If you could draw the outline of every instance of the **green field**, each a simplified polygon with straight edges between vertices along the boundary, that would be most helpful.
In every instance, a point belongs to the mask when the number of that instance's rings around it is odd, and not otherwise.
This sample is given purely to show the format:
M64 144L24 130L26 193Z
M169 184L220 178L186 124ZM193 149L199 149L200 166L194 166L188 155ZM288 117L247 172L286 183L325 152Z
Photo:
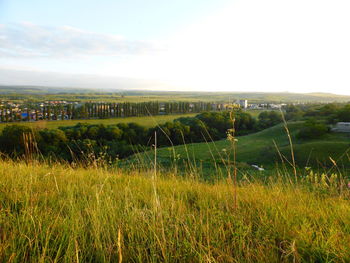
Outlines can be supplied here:
M261 165L266 166L275 166L276 162L281 163L282 161L278 153L278 149L284 157L283 162L291 161L291 157L289 141L284 126L281 124L276 126L251 135L237 137L237 161L244 163ZM332 133L321 139L310 140L306 141L298 140L294 137L303 124L301 121L288 124L293 143L293 148L297 165L303 167L309 165L320 165L322 164L331 165L330 157L341 162L339 164L350 166L350 156L346 154L350 147L350 134ZM213 142L188 144L176 146L172 148L167 147L158 149L157 155L160 161L167 162L174 159L174 150L176 158L191 162L198 161L209 164L214 162L220 164L227 160L231 150L231 146L229 140L221 140ZM142 155L147 155L149 159L154 159L152 151Z
M232 183L225 181L218 181L214 183L205 183L192 179L181 178L173 174L158 174L152 180L153 172L144 172L130 171L126 173L118 170L110 171L101 168L73 169L66 166L31 163L0 161L0 206L1 239L0 246L0 262L7 262L206 262L350 262L350 216L349 191L345 189L339 194L336 187L304 183L286 184L276 175L273 182L266 184L256 181L244 181L239 184L235 195ZM235 206L234 195L238 199Z
M112 125L120 123L129 123L133 122L148 128L154 127L158 124L161 124L170 121L170 122L177 118L184 117L192 117L198 114L181 114L177 115L159 115L155 116L133 117L122 118L100 119L76 120L52 121L25 122L18 123L0 123L0 130L4 128L5 126L10 125L17 124L24 125L32 127L45 128L52 129L65 126L73 126L79 123L97 124Z
M28 100L38 102L49 100L87 101L106 102L135 102L158 101L206 101L210 102L215 101L226 102L241 99L246 99L250 102L256 103L261 102L267 103L296 102L309 102L313 103L328 102L345 102L350 101L350 96L339 95L326 93L310 93L306 94L294 93L285 93L281 92L277 93L251 92L185 92L173 91L125 90L108 90L86 89L55 87L21 86L8 86L0 85L0 99L23 102Z

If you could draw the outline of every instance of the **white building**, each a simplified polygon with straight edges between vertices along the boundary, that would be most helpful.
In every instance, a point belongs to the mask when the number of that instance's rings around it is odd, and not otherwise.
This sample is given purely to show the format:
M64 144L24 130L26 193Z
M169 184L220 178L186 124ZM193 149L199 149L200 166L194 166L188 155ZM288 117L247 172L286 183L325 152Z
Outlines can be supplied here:
M238 103L239 104L241 108L245 109L248 108L248 101L246 100L239 100Z
M338 132L349 132L350 134L350 122L338 122L334 128L331 130Z

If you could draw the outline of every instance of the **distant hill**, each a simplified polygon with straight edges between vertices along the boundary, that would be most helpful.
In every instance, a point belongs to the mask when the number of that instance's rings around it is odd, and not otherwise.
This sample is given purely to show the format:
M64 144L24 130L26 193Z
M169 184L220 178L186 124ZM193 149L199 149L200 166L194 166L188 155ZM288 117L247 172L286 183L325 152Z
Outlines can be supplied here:
M177 98L189 100L218 101L228 102L229 100L233 101L239 99L246 99L250 102L264 102L275 103L290 102L301 103L310 102L314 103L321 102L350 102L350 96L340 95L328 93L308 93L304 94L298 93L281 92L277 93L259 92L195 92L173 91L134 90L102 88L88 88L66 87L31 86L22 86L0 85L0 95L12 95L16 94L27 95L65 94L115 94L122 94L126 96L148 96L150 97L155 96L162 100L173 100Z
M58 87L53 87L33 86L16 86L4 85L0 85L0 94L42 94L50 94L71 93L85 93L92 92L95 90L89 89L76 88Z

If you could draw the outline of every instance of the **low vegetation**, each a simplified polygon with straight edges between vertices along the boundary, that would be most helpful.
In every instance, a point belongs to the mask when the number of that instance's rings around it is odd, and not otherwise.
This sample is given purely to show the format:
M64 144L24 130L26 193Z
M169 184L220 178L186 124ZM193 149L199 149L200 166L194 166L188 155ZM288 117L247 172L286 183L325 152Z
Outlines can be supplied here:
M135 123L119 123L115 125L111 125L80 123L74 126L66 126L55 129L33 129L27 126L19 125L11 125L5 127L0 135L0 151L11 157L19 157L26 153L30 150L36 154L41 154L47 158L61 159L69 161L80 160L88 155L92 155L97 158L103 158L112 161L118 158L123 158L144 150L152 144L154 133L158 131L159 135L158 146L166 146L182 144L194 141L201 142L210 139L220 139L226 137L226 130L233 126L230 117L230 112L207 112L200 114L195 117L181 117L176 119L172 122L167 122L163 124L158 124L156 119L152 119L155 127L151 128ZM243 134L255 132L258 126L256 121L250 114L239 111L235 115L236 120L235 124L238 134Z
M18 123L0 123L0 131L7 126L12 125L21 125L36 129L36 128L41 129L56 129L60 127L69 127L74 126L80 123L84 123L92 125L116 125L122 123L135 123L149 128L153 127L157 124L162 124L166 122L170 122L177 118L184 117L192 117L198 114L192 113L194 114L180 114L168 115L148 116L136 117L118 118L96 119L77 120L51 121L24 122Z
M23 125L8 125L0 133L0 150L4 154L0 161L0 262L297 262L350 262L350 181L349 135L331 132L328 128L330 116L342 117L346 107L327 108L302 110L291 106L286 112L287 123L279 112L263 112L256 119L246 112L205 112L195 116L182 116L171 122L158 123L150 126L133 123L119 123L111 125L84 123L52 129L35 128ZM247 169L252 163L270 169L263 171ZM119 157L130 156L120 165ZM156 134L158 148L154 147ZM146 149L153 151L140 152Z
M295 120L308 119L313 118L319 120L323 120L330 124L334 124L338 122L350 122L350 104L339 104L331 103L333 104L318 105L320 104L312 105L288 105L285 107L286 115L286 120Z
M0 262L7 262L350 262L350 195L346 180L327 180L327 175L318 175L310 172L308 177L300 177L298 183L293 183L277 172L271 180L257 179L248 175L237 186L237 205L235 208L233 186L230 181L219 180L210 184L194 179L191 174L186 178L179 177L172 173L155 175L153 171L139 172L135 171L123 172L119 170L109 171L101 168L75 169L56 164L50 166L43 164L6 161L0 161L0 212Z
M317 122L313 119L306 121L303 128L298 132L297 137L297 138L302 139L318 139L324 137L330 130L330 128L325 124L321 122Z
M277 111L262 111L256 119L249 113L237 109L232 116L229 111L217 112L206 112L196 115L171 115L150 117L114 119L121 122L115 124L109 120L102 120L106 125L102 123L89 121L71 126L64 126L52 129L33 127L26 125L10 125L5 127L0 134L0 151L8 156L16 158L29 153L43 156L46 159L74 162L85 160L88 166L94 160L98 159L106 162L113 163L131 155L135 155L127 161L149 164L148 158L153 159L152 153L138 154L150 149L155 140L154 136L157 134L157 148L161 147L158 152L159 161L165 165L172 163L176 165L186 163L193 166L202 165L216 169L225 166L231 155L230 142L226 140L227 131L232 129L234 122L235 134L238 138L237 149L239 153L237 161L247 167L254 164L273 167L279 162L291 163L290 144L281 113ZM333 162L330 157L342 167L350 167L349 154L349 136L345 134L330 132L330 124L327 124L329 117L335 114L340 118L349 107L332 107L328 105L323 107L318 110L319 117L317 122L310 114L310 109L303 112L305 119L297 122L289 121L287 124L293 143L296 165L302 168L306 166L321 167L333 166ZM298 108L293 107L286 112L286 117L291 118L290 112L299 112ZM138 123L128 122L135 119ZM58 122L46 122L55 124Z
M312 166L318 169L328 169L334 165L330 158L335 160L341 169L350 167L350 139L349 134L341 133L329 132L320 137L300 139L298 136L305 128L305 123L301 121L297 122L288 122L288 127L293 143L293 148L296 164L301 170L306 166ZM290 145L284 124L280 124L273 127L251 134L237 137L238 141L236 145L237 149L237 161L241 164L241 168L245 168L249 169L251 164L255 164L267 168L272 169L278 164L283 163L290 167L292 162ZM187 165L194 166L217 168L223 166L224 171L226 170L225 166L232 157L232 151L230 143L226 138L222 140L194 143L172 147L166 147L162 148L157 151L158 161L166 165L173 163L181 164L185 162ZM142 162L145 158L146 163L154 158L153 150L148 152L139 154L132 157L138 162ZM210 169L209 173L214 172Z

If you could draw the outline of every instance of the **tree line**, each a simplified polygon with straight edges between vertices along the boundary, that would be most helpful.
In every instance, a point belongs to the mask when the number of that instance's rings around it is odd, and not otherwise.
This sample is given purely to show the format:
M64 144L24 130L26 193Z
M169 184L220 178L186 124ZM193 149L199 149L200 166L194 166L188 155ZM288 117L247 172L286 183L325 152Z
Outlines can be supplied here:
M198 102L144 102L132 103L128 102L118 103L95 103L91 102L80 104L70 103L72 104L50 104L42 106L28 106L22 109L15 110L13 107L3 107L0 111L0 118L1 122L14 122L40 120L56 120L79 119L110 118L142 116L165 114L199 113L205 111L219 111L225 109L223 105L210 102Z
M234 114L235 122L233 122L229 112L225 111L219 112L204 112L194 117L183 117L152 128L147 128L135 123L122 123L115 125L95 125L80 123L74 126L62 127L55 129L46 129L32 128L22 125L10 125L5 127L0 134L0 151L5 154L11 157L17 157L22 156L28 153L40 154L47 158L51 157L68 161L81 160L86 159L87 156L102 157L111 160L118 158L124 158L138 152L149 149L154 142L154 135L156 131L157 135L158 146L168 146L196 142L201 142L226 138L228 130L234 125L237 135L249 134L276 124L276 112L270 112L262 114L258 121L248 113L238 110ZM279 121L282 121L281 116Z
M339 122L350 122L350 104L343 104L332 103L324 105L288 105L285 109L286 113L285 114L287 120L301 120L305 121L301 130L297 134L297 139L318 139L323 137L328 134L331 130L331 126Z
M338 122L350 122L350 104L343 104L331 103L324 105L311 105L313 104L307 105L288 105L284 108L285 112L285 116L287 120L308 120L312 118L320 120L324 120L327 124L334 124Z

